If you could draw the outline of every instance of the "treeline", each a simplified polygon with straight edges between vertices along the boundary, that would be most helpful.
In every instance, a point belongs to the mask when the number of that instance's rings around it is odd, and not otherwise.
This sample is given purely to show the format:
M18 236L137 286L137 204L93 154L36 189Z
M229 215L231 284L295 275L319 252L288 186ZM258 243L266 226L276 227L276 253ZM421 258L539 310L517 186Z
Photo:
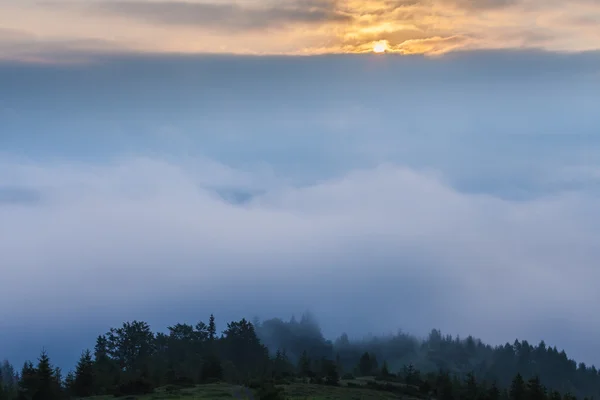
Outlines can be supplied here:
M305 315L299 320L292 318L288 321L273 319L262 322L254 321L258 337L273 351L277 349L285 349L294 363L303 350L307 348L311 355L338 359L344 371L354 371L356 362L365 351L380 361L386 360L391 370L398 371L410 363L423 372L448 371L462 379L472 372L477 379L496 383L501 387L508 387L518 373L526 380L538 376L550 389L565 393L571 393L579 398L590 397L600 398L600 372L594 367L569 359L565 351L547 345L542 341L534 346L525 340L492 347L470 336L463 338L444 335L438 330L433 329L425 340L402 332L393 335L374 337L358 340L350 340L345 333L333 341L325 340L317 323L310 315Z
M176 324L164 332L154 333L147 323L139 321L128 322L97 337L94 350L84 350L75 368L64 376L61 370L53 366L48 355L43 351L36 363L26 362L18 372L7 361L0 365L0 400L59 400L97 395L124 395L149 393L159 386L179 387L218 381L241 384L260 389L267 398L282 398L274 384L300 379L319 384L338 385L342 378L346 384L357 386L354 377L377 377L367 383L368 387L426 398L433 396L440 400L565 400L591 398L600 393L600 376L595 367L588 367L568 359L565 353L542 343L533 347L525 341L492 347L470 337L463 339L444 336L434 329L425 341L406 334L352 341L344 333L334 342L326 340L314 318L307 314L298 321L293 317L289 322L276 319L249 322L245 319L228 323L223 331L218 335L214 316L195 325Z

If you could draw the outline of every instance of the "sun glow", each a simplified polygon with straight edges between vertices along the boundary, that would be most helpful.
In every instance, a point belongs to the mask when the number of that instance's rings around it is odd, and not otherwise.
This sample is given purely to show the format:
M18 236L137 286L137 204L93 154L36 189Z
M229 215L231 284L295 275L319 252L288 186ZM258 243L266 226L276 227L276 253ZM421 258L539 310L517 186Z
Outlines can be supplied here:
M373 46L373 52L379 54L385 53L388 49L388 45L387 41L378 41L380 42L375 42Z

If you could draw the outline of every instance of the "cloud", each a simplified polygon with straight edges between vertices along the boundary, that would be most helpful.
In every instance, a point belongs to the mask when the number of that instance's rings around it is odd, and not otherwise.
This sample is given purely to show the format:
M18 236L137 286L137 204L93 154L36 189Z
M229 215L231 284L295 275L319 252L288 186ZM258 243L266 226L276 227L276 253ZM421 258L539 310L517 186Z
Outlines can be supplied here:
M23 187L13 186L15 187L7 186L0 186L0 204L22 204L37 203L40 199L39 193L37 191L33 190Z
M581 345L598 327L588 305L597 301L598 181L600 142L597 133L598 54L559 54L526 51L458 52L435 60L422 57L238 57L130 56L104 59L103 63L72 67L0 65L0 87L6 88L1 121L0 190L0 305L0 353L19 364L23 357L35 358L42 344L54 355L73 353L64 367L71 367L82 348L100 332L127 319L146 319L158 330L175 321L194 321L215 312L220 323L244 316L285 316L311 309L318 314L329 337L345 330L352 335L393 331L399 328L420 334L436 326L451 334L472 334L494 343L521 338L555 344L585 362L598 362L599 347ZM83 326L86 331L65 332L65 326Z
M457 7L467 9L473 11L481 11L497 9L502 9L522 3L524 3L520 0L442 0L442 2Z
M91 59L100 54L108 54L115 55L124 51L121 45L110 40L89 38L83 39L56 39L41 37L24 30L0 29L0 61L7 61L26 62L36 64L76 64L89 63Z
M28 206L12 202L0 204L0 252L4 264L0 286L0 302L4 304L18 298L19 307L1 309L1 321L37 321L49 329L61 321L83 321L96 318L95 324L115 324L128 316L150 317L154 324L167 325L176 316L194 319L199 310L218 309L224 318L251 314L284 315L311 307L323 320L328 333L344 330L359 334L366 323L375 332L402 328L422 333L435 325L453 333L472 333L497 343L532 333L551 342L571 343L572 338L538 328L549 319L562 318L578 335L598 326L589 318L587 305L600 300L594 283L600 278L597 268L600 213L597 198L584 192L558 194L526 201L508 201L491 196L461 193L429 173L392 164L351 172L339 178L301 188L255 176L255 184L266 190L242 205L220 199L211 183L216 173L222 187L235 187L247 181L248 173L209 162L183 164L150 158L128 158L106 165L64 163L38 164L15 162L3 163L1 180L14 175L24 187L35 188L42 200ZM176 310L178 304L203 304L195 312ZM171 308L169 316L156 310Z
M139 19L170 25L194 26L232 33L241 33L249 31L257 31L273 28L284 28L292 24L316 24L349 22L352 17L337 10L333 1L307 1L299 0L286 6L285 2L270 6L259 6L249 7L234 3L200 3L177 1L124 1L98 2L86 6L95 11L106 12L128 18Z
M310 55L329 53L359 53L372 50L373 43L383 40L390 42L389 51L401 53L422 52L426 54L438 54L467 49L543 49L560 52L575 52L598 50L598 35L594 25L600 14L600 6L596 1L578 0L565 11L564 2L535 0L414 0L400 1L378 0L298 0L276 1L260 0L244 3L229 1L204 1L96 0L92 2L55 1L47 2L0 3L0 24L6 29L29 32L42 41L34 42L38 47L49 49L57 42L90 43L88 51L95 52L94 41L103 41L130 52L271 54ZM17 45L4 50L4 55L19 52ZM436 45L414 46L422 42Z

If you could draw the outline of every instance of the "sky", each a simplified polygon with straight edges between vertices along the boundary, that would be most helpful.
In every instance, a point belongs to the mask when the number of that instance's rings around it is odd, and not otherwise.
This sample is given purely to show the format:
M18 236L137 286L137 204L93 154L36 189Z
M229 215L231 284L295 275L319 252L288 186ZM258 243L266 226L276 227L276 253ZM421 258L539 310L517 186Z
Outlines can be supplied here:
M390 52L437 55L456 50L528 48L567 52L597 50L600 45L600 3L596 0L570 0L567 7L563 0L21 0L0 0L0 58L49 63L80 62L87 60L87 52L102 53L110 52L177 53L294 54L299 55L370 52L378 43Z
M405 331L424 336L433 328L464 337L471 334L495 345L522 339L561 347L578 360L600 365L599 323L596 317L600 223L600 113L596 112L600 90L599 2L576 0L567 8L555 1L320 1L201 3L133 1L0 2L0 355L16 362L36 358L43 346L66 371L98 334L127 320L143 319L158 331L175 322L197 322L214 312L222 329L227 321L244 317L288 317L311 310L330 339L346 331L351 337ZM382 42L387 54L369 54Z

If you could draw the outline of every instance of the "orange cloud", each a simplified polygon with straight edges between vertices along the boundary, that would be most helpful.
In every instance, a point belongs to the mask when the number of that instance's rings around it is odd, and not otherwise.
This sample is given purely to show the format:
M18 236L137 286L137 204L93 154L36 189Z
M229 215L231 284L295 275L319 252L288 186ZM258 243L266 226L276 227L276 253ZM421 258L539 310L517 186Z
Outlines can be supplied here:
M68 43L103 43L103 49L108 46L129 51L146 52L276 54L360 53L372 51L374 42L387 41L389 52L404 54L441 54L459 49L539 48L557 51L579 51L600 49L600 4L591 0L573 0L567 7L565 2L557 0L252 0L234 2L211 0L91 0L87 2L66 1L54 2L11 2L0 0L0 25L8 32L23 32L36 39L29 40L0 35L0 54L14 54L17 50L16 42L35 53L35 49L49 52Z

